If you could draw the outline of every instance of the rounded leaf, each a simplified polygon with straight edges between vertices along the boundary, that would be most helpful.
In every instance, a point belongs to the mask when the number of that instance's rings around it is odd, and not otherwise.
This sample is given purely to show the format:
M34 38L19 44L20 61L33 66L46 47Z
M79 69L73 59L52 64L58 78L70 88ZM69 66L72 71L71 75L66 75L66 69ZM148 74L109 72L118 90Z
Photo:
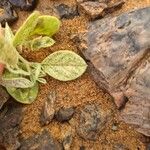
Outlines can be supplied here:
M38 88L39 90L38 83L36 83L33 87L29 88L23 88L25 89L20 88L16 88L6 87L7 90L10 95L17 101L24 104L31 104L36 98L38 94Z
M51 37L52 36L57 32L58 32L58 31L60 27L60 20L53 16L43 15L44 16L40 16L38 19L38 22L36 26L34 32L33 30L32 35L46 35Z
M31 45L31 49L34 51L36 51L42 48L46 48L52 46L55 42L53 39L47 36L43 36L45 37L39 37L32 40Z
M44 71L49 75L56 79L57 79L61 81L68 81L73 80L77 78L82 75L85 71L87 67L87 65L85 61L80 56L75 53L71 51L65 50L61 50L63 51L58 51L53 53L43 60L42 65Z
M15 35L13 42L13 44L15 47L19 45L22 45L29 37L34 30L36 26L38 21L38 16L39 18L40 14L38 11L36 11L32 13L23 24L19 29Z

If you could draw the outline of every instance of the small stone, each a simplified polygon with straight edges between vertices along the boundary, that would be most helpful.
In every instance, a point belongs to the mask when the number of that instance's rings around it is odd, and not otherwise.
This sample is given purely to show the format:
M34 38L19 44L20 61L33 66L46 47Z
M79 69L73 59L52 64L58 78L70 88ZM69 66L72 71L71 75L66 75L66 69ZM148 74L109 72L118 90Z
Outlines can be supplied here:
M1 85L0 88L0 111L3 106L7 101L10 97L8 93L6 91Z
M113 150L129 150L129 148L128 148L124 145L122 143L118 143L113 146Z
M76 7L72 7L72 8L67 5L63 4L59 4L61 5L56 6L56 9L61 19L65 18L66 19L71 19L75 17L76 16L78 16L78 12Z
M28 149L37 150L63 150L63 147L62 146L56 139L52 138L52 137L47 130L44 130L40 135L39 133L32 136L27 139L24 139L22 140L20 150L30 150Z
M69 121L73 116L75 112L75 108L73 107L69 107L71 108L60 108L56 114L55 116L57 121L58 120L60 122L62 122Z
M85 139L92 140L96 140L100 132L105 128L106 124L107 120L108 122L108 118L110 115L110 111L109 113L103 110L101 110L100 106L98 106L94 104L90 105L88 105L84 106L84 109L83 107L79 114L79 123L78 123L76 128L77 130L78 135L83 138Z
M117 0L117 1L113 3L109 3L107 8L104 10L108 13L110 13L116 11L116 10L121 8L125 3L125 0Z
M73 136L72 129L70 128L67 129L69 130L64 133L63 144L64 150L70 150L71 149L71 145L73 141Z
M80 150L85 150L86 149L85 146L80 146Z
M79 5L79 9L80 15L82 12L88 15L91 19L95 19L99 17L102 17L103 16L103 12L106 7L107 9L107 5L105 3L101 3L93 1L87 1L89 2L84 2Z
M54 103L56 99L56 93L55 92L51 92L48 97L44 104L43 108L42 109L40 120L41 125L44 126L42 125L47 125L51 122L54 117L55 112L55 108Z
M113 124L111 129L114 131L117 131L118 129L118 127L116 123Z

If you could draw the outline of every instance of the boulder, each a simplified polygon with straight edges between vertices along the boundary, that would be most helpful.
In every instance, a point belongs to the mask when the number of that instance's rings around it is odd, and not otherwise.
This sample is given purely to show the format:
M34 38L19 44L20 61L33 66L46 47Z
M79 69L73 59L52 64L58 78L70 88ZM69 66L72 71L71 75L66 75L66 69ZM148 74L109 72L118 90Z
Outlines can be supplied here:
M150 41L149 43L150 35L150 7L147 7L136 10L130 12L124 13L117 17L111 18L107 18L95 21L90 24L88 29L86 33L82 33L79 37L78 43L80 41L78 45L79 48L89 62L89 71L93 77L98 86L108 92L113 97L116 104L120 107L127 102L127 104L122 114L122 118L125 122L130 123L136 127L138 131L150 137L150 98L150 63L149 59L150 51Z

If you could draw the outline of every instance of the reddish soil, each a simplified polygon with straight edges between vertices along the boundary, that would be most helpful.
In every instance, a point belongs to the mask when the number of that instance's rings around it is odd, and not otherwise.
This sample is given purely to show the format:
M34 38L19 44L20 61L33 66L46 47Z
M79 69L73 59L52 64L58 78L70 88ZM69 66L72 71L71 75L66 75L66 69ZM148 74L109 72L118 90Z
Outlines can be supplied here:
M75 135L71 149L74 150L78 150L80 146L84 145L87 150L111 150L115 143L121 143L128 147L131 150L145 150L145 146L141 141L142 135L138 133L131 127L122 122L119 121L119 112L113 101L111 97L98 88L92 79L87 72L82 76L78 79L74 81L68 82L61 82L49 77L47 77L48 84L44 85L40 84L40 92L38 96L36 101L32 104L25 107L25 114L21 124L21 136L26 138L37 132L41 132L45 128L49 130L52 135L61 141L64 133L71 127L68 123L61 124L54 120L54 121L45 127L41 127L39 123L39 115L41 111L42 106L47 97L48 93L51 91L57 91L57 99L56 103L58 108L63 107L75 106L77 108L76 112L82 106L88 103L93 103L100 104L104 110L112 110L113 116L110 122L106 127L99 137L97 141L94 142L90 141L85 141L75 134ZM53 47L36 52L37 53L24 51L24 56L30 60L35 61L39 61L43 60L46 56L55 51L63 49L67 49L72 50L78 53L76 47L72 42L70 38L71 35L85 30L88 20L84 16L80 16L73 19L67 20L62 20L62 24L61 28L59 32L55 37L56 43ZM55 15L52 9L55 3L56 4L64 3L70 6L75 5L75 0L38 0L40 1L37 8L43 14ZM131 10L135 8L139 8L147 6L150 6L150 0L127 0L126 4L124 5L122 9L110 15L113 16ZM16 30L29 14L30 13L24 12L19 13L20 19L14 26ZM118 123L118 130L113 132L112 127L113 123ZM74 124L76 120L76 114L73 119L69 123Z

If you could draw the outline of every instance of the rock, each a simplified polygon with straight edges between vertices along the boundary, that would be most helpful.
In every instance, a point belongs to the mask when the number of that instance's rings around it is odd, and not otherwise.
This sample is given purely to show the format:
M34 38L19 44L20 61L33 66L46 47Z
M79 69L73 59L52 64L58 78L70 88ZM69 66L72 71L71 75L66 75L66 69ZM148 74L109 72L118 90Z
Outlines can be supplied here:
M24 139L22 140L20 150L30 150L28 149L37 150L63 150L63 148L61 144L56 140L52 138L50 134L49 134L47 130L44 130L43 132L39 134L39 133L36 134L32 136L27 139Z
M98 85L107 92L114 97L114 100L119 107L126 102L128 102L124 109L123 113L122 118L125 122L130 123L136 127L138 131L150 137L150 118L149 114L150 106L150 78L149 80L150 72L150 68L149 53L150 45L149 41L150 37L150 27L149 23L150 17L150 7L139 9L131 12L125 13L117 17L98 20L90 24L87 32L81 35L80 36L80 43L78 43L79 48L89 62L89 71Z
M6 91L1 85L0 88L0 111L1 109L5 103L6 103L10 96L9 95Z
M76 7L72 7L72 8L67 5L63 4L59 4L61 5L56 6L56 9L61 19L72 19L76 16L78 16L78 12Z
M147 143L146 150L150 150L150 142L148 145Z
M111 128L113 131L117 131L118 129L118 124L117 123L113 123L112 128Z
M145 134L146 136L150 136L150 54L149 57L143 60L143 62L141 62L141 64L132 75L128 81L127 84L127 89L125 92L126 98L127 96L129 100L125 108L122 113L122 120L126 121L125 122L136 126L137 130L141 133Z
M37 6L38 0L31 0L33 1L27 0L6 0L8 1L15 7L22 9L20 10L31 11Z
M80 146L80 150L85 150L86 149L85 146Z
M125 3L125 0L118 0L118 1L111 3L109 3L107 8L105 10L106 13L111 13L122 7Z
M31 2L28 0L0 0L0 10L1 8L0 17L0 24L1 22L2 26L5 26L6 21L7 23L11 23L15 22L18 18L18 14L16 12L15 7L20 8L22 10L29 11L33 10L36 6L38 2L38 0L32 0L32 2Z
M113 146L113 150L129 150L129 148L128 148L124 145L122 143L118 143Z
M72 118L75 112L75 109L72 107L68 108L60 108L58 112L57 112L55 116L56 118L56 120L60 121L58 122L63 122L68 121Z
M117 0L115 3L113 0L113 4L110 0L77 0L78 8L78 10L80 14L84 14L88 15L89 18L93 20L94 19L100 18L105 16L106 14L111 13L119 8L121 8L125 2L125 0Z
M104 13L103 12L106 7L107 9L107 5L105 3L101 3L94 1L87 1L89 2L84 2L80 4L79 9L80 15L82 12L88 15L91 19L95 19L103 16Z
M0 147L4 147L2 148L10 150L15 150L19 148L20 147L20 143L18 138L19 132L19 125L22 119L22 106L20 104L10 101L9 101L1 111L0 114Z
M50 94L48 96L47 100L46 100L42 109L41 115L40 118L40 122L42 126L44 125L48 125L52 120L54 117L55 112L55 108L54 103L56 99L56 93L54 92L50 92Z
M70 150L71 148L71 147L73 140L73 135L72 130L73 129L69 128L68 129L64 134L63 140L63 144L64 150Z
M96 140L99 134L105 127L107 120L108 122L108 116L109 118L110 114L107 114L109 113L104 111L100 108L101 107L93 104L91 106L90 104L83 107L79 113L79 123L78 123L76 128L77 130L78 135L83 138L87 140L87 139L90 140L94 140L92 141Z

